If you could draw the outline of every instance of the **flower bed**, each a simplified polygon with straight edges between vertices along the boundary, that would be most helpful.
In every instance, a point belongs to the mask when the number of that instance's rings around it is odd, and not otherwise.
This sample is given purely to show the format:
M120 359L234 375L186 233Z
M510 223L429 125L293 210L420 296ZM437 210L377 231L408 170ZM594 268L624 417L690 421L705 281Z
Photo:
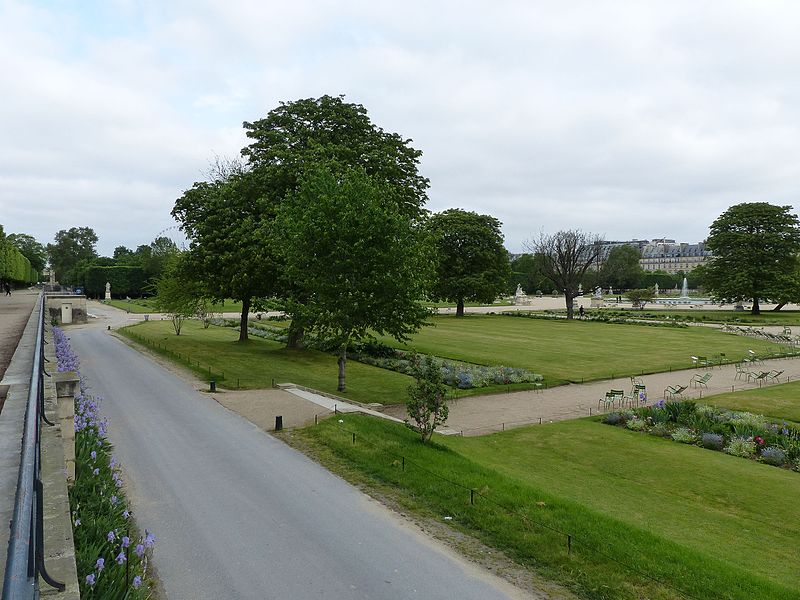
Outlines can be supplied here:
M675 441L699 446L711 450L722 451L730 455L753 459L774 466L800 471L800 428L784 421L780 423L768 421L765 417L751 413L731 411L689 401L677 402L666 402L662 400L650 407L643 407L610 413L603 418L605 423L661 437L670 438Z
M99 416L99 401L86 393L84 383L81 377L81 393L75 403L75 433L76 473L75 482L69 492L79 585L82 599L142 599L151 597L148 575L148 566L155 542L155 536L147 531L139 536L128 508L119 466L111 454L113 449L106 437L107 421ZM63 332L57 328L52 328L59 371L79 371L79 361Z

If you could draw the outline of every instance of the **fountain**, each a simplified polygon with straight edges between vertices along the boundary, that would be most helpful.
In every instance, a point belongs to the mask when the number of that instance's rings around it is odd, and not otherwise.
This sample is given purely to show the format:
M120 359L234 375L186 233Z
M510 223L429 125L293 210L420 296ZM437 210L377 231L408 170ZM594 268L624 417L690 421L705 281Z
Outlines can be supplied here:
M656 304L675 306L683 305L684 306L694 306L707 304L711 300L704 298L698 298L690 299L688 291L688 282L686 276L683 279L680 295L678 298L672 297L657 297L652 301Z

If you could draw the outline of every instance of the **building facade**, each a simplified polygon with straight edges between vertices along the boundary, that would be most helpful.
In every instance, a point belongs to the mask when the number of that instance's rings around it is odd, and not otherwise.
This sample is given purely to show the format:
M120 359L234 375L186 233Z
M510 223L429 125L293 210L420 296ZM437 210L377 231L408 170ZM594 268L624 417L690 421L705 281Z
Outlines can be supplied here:
M642 247L640 262L642 269L649 272L659 270L672 274L680 272L688 273L711 258L713 253L702 242L694 244L682 243L677 243L673 240L661 240L652 240Z

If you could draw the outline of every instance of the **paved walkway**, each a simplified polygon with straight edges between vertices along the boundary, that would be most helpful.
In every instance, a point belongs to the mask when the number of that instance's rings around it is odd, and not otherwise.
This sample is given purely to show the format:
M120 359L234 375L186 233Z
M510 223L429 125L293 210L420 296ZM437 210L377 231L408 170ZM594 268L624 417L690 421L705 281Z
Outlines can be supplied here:
M6 296L4 291L0 296L0 379L1 381L10 362L29 317L35 304L39 291L26 290L14 290L10 296Z
M631 380L627 377L582 384L571 384L540 391L533 390L483 396L466 397L454 401L450 404L448 428L464 435L480 435L513 427L585 417L598 413L598 402L610 389L623 389L627 395L631 388ZM689 387L681 396L686 399L697 399L720 393L758 388L758 384L737 379L735 364L707 369L693 369L648 375L640 377L647 389L650 403L664 397L664 391L667 386L688 385L695 374L710 373L712 377L706 387ZM783 371L780 377L780 383L800 379L800 358L770 360L752 366L753 371ZM398 417L404 412L404 406L386 407L386 413Z

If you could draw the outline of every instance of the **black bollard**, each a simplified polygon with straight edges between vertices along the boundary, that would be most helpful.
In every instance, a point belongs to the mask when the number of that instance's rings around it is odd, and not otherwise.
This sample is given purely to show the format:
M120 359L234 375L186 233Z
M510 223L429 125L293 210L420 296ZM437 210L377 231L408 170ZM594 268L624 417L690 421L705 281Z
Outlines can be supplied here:
M216 382L215 380L211 380L209 384L210 386L210 392L216 392Z
M282 416L276 416L275 419L275 431L281 431L283 428L283 423Z

